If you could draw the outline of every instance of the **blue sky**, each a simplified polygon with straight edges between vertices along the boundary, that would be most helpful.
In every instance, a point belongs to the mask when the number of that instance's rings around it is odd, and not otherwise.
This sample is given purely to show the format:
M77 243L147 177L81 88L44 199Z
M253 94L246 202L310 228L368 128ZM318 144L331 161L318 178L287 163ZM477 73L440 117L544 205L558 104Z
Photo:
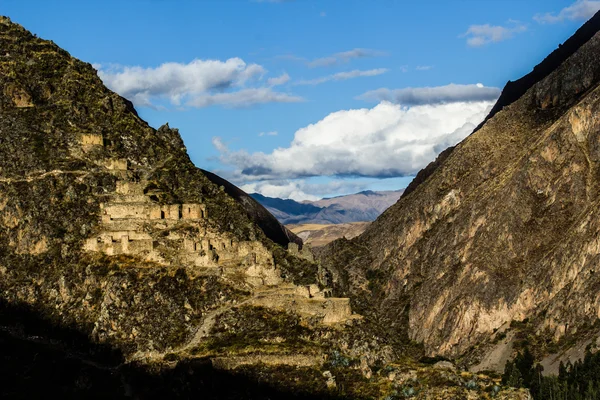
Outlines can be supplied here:
M166 122L179 129L194 163L199 167L215 171L249 191L259 191L266 195L301 199L311 199L366 190L398 189L406 186L414 174L445 147L462 140L483 117L506 82L526 74L600 8L600 1L570 0L401 1L381 0L310 1L182 0L24 1L2 0L0 12L43 38L52 40L76 57L95 65L109 87L134 101L141 116L156 128Z

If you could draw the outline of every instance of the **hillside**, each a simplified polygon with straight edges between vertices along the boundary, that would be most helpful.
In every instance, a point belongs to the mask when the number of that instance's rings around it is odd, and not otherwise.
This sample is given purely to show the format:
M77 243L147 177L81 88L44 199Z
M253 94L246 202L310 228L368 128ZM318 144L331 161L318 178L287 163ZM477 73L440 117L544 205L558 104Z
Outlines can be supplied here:
M257 193L249 194L256 200L265 207L283 224L336 224L373 221L385 210L397 201L402 194L403 190L396 191L364 191L359 193L312 201L297 202L293 200L267 197Z
M323 261L331 269L341 293L354 297L353 305L362 313L376 313L391 332L408 335L412 340L423 343L427 354L456 358L475 369L503 369L505 361L513 356L516 350L529 347L538 361L597 339L600 311L599 290L600 234L600 63L600 14L597 14L527 76L515 82L509 82L496 106L485 122L460 144L444 153L418 175L399 201L385 212L358 238L333 242L324 252Z

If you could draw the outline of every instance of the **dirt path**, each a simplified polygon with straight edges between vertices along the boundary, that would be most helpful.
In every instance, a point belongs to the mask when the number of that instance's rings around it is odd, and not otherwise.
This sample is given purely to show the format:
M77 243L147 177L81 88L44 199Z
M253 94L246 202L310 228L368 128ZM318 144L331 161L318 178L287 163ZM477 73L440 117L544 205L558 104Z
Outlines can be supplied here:
M177 353L184 352L189 350L201 343L203 339L210 336L210 332L216 322L216 318L227 311L228 311L235 307L239 307L250 303L257 298L265 296L278 294L287 289L289 290L289 285L283 285L274 287L259 289L253 292L252 296L242 302L233 304L225 305L218 308L207 313L201 325L199 326L194 335L186 344L176 350Z
M56 176L65 174L78 175L88 175L90 172L80 171L71 171L53 170L43 173L34 175L30 175L24 178L0 178L0 182L3 183L30 182L48 177L49 176Z

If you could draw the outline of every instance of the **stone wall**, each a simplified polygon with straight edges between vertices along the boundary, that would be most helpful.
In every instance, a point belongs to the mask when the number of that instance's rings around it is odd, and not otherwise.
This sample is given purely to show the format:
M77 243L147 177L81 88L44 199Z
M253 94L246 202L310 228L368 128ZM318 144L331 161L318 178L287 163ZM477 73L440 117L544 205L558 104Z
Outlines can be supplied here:
M138 232L112 232L108 233L103 233L93 238L88 238L84 244L84 250L89 251L103 252L109 255L126 254L140 254L146 252L151 252L153 249L153 241L150 235L137 233Z
M200 275L216 275L236 281L240 275L244 278L241 283L253 288L258 292L253 301L255 305L295 312L304 317L316 318L325 324L343 323L353 318L348 299L333 298L331 289L321 290L317 284L302 286L285 284L271 251L258 241L238 241L227 233L212 230L211 225L203 222L207 219L206 205L194 203L174 204L161 204L154 202L144 192L148 182L134 182L123 179L118 181L111 201L101 204L102 223L100 232L84 241L84 250L114 255L124 254L141 256L144 260L157 262L164 265L177 265L186 267ZM309 247L302 249L290 242L289 251L299 257L313 259ZM176 229L180 225L187 228L187 220L195 229ZM150 234L166 230L168 235Z
M128 161L125 159L107 159L103 161L103 163L104 167L110 170L119 171L126 171L128 168Z
M159 220L185 220L204 219L206 215L205 206L200 204L186 204L182 205L178 204L162 205L156 203L146 202L129 202L124 199L124 202L114 203L110 203L103 205L102 218L104 222L115 220L132 219ZM134 200L140 200L139 196Z
M182 204L182 219L203 219L207 218L206 207L204 204Z
M81 134L79 137L79 141L81 145L86 146L92 146L96 145L103 146L103 136L100 134L87 133L85 134Z
M320 319L323 324L330 325L342 323L360 317L352 314L349 298L309 298L283 293L285 294L271 294L264 296L258 296L252 300L252 305L282 310L295 312L301 316L308 317L316 317Z
M299 258L302 258L307 260L311 262L314 262L314 256L312 252L312 250L309 245L304 244L301 248L298 244L291 242L288 245L288 252Z

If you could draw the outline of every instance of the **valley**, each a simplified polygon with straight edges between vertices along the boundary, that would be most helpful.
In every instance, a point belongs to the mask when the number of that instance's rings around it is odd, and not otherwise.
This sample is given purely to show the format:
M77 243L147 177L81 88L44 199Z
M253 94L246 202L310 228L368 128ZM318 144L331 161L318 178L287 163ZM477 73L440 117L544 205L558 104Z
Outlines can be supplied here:
M133 102L105 85L110 81L101 66L81 61L53 42L39 37L7 17L0 17L0 295L0 368L3 378L0 398L39 398L47 395L71 398L346 399L600 399L600 99L600 11L522 78L508 82L480 125L462 121L457 133L470 132L455 142L457 131L444 133L428 166L419 165L428 153L425 137L399 144L397 164L419 170L406 189L361 192L311 201L297 201L244 192L239 186L242 175L256 174L265 181L250 187L303 195L329 186L339 194L348 182L320 181L303 169L315 160L305 157L271 166L271 154L233 150L215 135L211 141L220 155L211 159L240 165L219 174L197 167L188 148L192 140L166 123L155 130L140 114L155 119L160 107L138 113ZM287 92L273 92L291 77L266 78L268 88L248 88L251 74L267 75L265 67L230 58L231 74L208 98L199 88L193 103L225 101L236 86L248 97L275 94L288 103L302 103ZM365 114L395 107L390 99L372 109L343 110L299 131L290 148L298 152L310 147L317 155L336 135L308 135L322 123L330 127L348 114L354 119L343 131L358 134ZM360 169L371 146L347 153L339 140L341 158L322 161L340 179L405 178L404 173L387 164L382 172ZM481 107L462 99L398 107L404 118L416 109L423 115L404 124L418 131L436 106ZM314 68L349 63L352 58L385 57L362 49L361 57L336 52L329 60L291 60ZM389 133L380 114L371 140ZM334 74L321 83L299 81L292 86L308 86L351 78ZM171 94L161 98L191 108L191 99ZM126 71L139 79L154 72L137 67ZM278 132L264 130L257 137L274 140ZM417 102L420 96L397 91L395 95ZM150 100L152 89L131 98ZM283 159L287 150L279 147L272 154ZM245 105L242 115L260 114ZM483 83L459 90L483 90ZM412 154L400 151L418 143Z

